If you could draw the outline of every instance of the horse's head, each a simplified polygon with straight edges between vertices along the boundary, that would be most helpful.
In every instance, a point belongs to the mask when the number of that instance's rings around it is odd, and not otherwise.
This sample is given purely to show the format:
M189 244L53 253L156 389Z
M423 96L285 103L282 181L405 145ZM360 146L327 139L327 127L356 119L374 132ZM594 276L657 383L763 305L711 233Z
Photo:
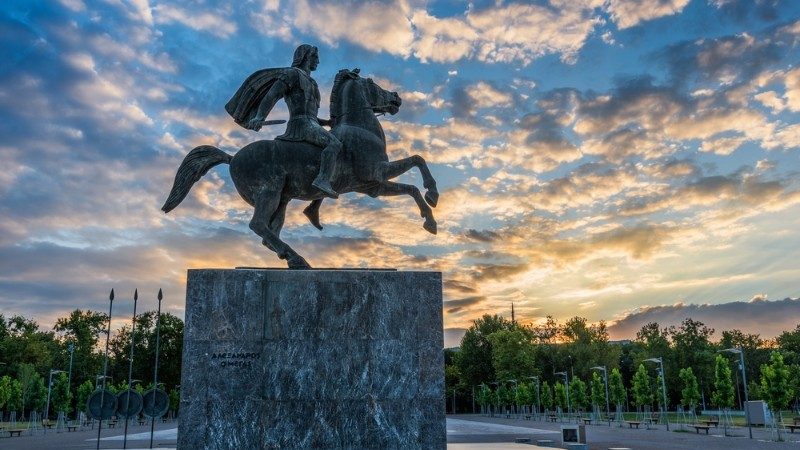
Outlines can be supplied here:
M359 69L350 70L342 68L336 76L331 97L331 116L342 116L351 112L360 107L370 109L375 113L388 113L393 115L398 112L402 102L400 97L397 93L383 89L370 78L364 78L360 76Z

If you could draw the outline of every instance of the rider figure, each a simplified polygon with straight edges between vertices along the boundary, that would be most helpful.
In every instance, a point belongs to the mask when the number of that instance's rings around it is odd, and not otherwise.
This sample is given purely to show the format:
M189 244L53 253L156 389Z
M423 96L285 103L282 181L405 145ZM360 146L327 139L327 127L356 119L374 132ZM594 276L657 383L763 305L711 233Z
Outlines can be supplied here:
M342 146L338 138L321 125L330 125L330 121L317 118L320 101L320 94L317 84L310 73L318 67L319 59L317 47L302 43L295 51L291 68L266 69L256 72L248 78L225 107L240 126L257 131L261 128L265 119L279 99L283 98L288 108L290 116L285 133L275 139L285 141L306 142L322 148L320 170L312 185L330 198L338 198L338 193L331 187L330 178L335 169L336 160Z

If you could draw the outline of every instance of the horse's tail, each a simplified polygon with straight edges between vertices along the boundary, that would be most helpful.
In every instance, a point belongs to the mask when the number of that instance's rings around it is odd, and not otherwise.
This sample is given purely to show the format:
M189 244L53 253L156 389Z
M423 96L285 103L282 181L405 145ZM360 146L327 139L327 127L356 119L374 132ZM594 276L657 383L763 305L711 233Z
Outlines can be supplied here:
M181 164L176 174L172 189L165 203L161 209L166 213L177 207L186 196L193 185L196 182L213 167L221 163L229 163L233 157L213 146L207 145L203 145L195 148L188 153Z

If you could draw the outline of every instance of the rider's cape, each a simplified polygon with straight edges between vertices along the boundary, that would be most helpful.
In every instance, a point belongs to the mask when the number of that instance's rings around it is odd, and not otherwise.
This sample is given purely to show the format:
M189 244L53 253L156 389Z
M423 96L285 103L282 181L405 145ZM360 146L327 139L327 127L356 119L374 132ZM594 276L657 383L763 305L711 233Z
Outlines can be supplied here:
M291 68L283 68L269 68L260 70L255 72L246 79L241 86L225 106L226 111L232 116L236 123L247 129L248 122L255 117L261 101L266 95L276 81L286 75Z

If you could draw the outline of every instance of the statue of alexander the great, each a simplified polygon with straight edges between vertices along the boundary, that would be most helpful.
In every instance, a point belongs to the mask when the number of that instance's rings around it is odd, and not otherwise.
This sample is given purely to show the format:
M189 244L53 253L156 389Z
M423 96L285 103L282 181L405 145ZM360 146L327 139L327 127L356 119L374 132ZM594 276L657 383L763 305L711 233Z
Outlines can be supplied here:
M285 133L275 138L278 140L304 142L323 148L321 156L320 170L312 185L330 198L337 198L338 194L331 185L330 180L335 168L337 157L342 147L340 140L321 125L330 125L330 121L317 117L320 103L320 95L317 83L310 75L317 68L319 61L318 48L307 44L301 44L295 51L291 67L262 69L254 73L247 78L225 107L236 123L245 128L258 131L264 123L265 119L279 99L283 98L287 105L290 116Z

